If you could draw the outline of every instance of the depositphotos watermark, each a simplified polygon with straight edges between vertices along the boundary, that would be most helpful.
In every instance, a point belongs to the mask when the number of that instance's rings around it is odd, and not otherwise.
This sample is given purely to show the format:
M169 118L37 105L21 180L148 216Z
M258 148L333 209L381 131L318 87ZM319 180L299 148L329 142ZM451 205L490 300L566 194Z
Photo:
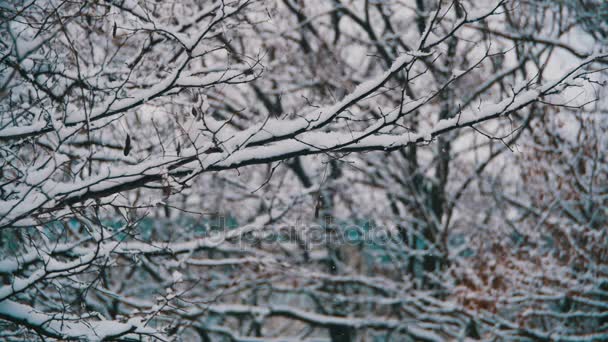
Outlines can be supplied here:
M341 222L337 223L330 217L325 218L322 223L307 223L299 221L292 223L279 223L259 225L254 224L241 226L235 228L227 227L225 217L218 217L213 220L223 223L205 230L202 235L210 245L218 245L226 241L243 246L248 245L266 245L284 243L294 243L305 249L310 250L316 246L331 245L349 245L356 246L364 244L370 244L381 246L397 242L400 238L396 229L375 226L368 223L358 224Z

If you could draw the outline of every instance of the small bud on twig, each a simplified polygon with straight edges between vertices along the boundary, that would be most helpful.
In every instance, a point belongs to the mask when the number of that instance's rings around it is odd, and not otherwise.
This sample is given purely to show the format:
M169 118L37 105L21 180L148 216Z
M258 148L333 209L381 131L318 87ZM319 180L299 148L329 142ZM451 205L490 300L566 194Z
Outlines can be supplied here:
M129 134L127 134L127 135L123 151L124 156L128 156L131 150L131 139Z

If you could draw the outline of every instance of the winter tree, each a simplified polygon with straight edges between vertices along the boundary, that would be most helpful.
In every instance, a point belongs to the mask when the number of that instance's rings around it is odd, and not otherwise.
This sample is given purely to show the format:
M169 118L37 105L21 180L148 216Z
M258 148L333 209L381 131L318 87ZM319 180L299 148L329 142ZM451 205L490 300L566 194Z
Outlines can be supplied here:
M0 2L0 340L284 341L288 340L371 341L522 340L598 341L608 339L608 175L605 86L608 61L608 5L601 0L156 0L72 1L34 0Z

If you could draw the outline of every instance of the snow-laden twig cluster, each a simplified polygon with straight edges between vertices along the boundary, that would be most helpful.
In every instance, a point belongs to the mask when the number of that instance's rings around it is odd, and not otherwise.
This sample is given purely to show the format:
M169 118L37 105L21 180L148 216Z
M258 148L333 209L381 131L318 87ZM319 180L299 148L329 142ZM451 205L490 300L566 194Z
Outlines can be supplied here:
M598 17L608 8L597 0L583 0L581 8L542 1L497 0L407 1L320 1L314 5L301 1L144 1L70 2L33 0L0 5L0 339L115 340L314 340L349 341L375 339L432 341L478 339L602 340L608 335L608 271L607 266L605 124L597 117L606 111L603 99L608 27Z

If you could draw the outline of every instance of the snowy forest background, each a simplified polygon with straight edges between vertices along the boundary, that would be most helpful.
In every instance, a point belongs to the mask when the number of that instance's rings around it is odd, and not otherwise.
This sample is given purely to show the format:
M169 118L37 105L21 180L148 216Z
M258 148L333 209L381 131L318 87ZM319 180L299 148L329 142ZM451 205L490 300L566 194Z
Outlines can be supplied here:
M0 340L243 341L441 341L460 340L608 341L608 133L606 89L608 58L608 3L600 0L30 0L0 1Z

